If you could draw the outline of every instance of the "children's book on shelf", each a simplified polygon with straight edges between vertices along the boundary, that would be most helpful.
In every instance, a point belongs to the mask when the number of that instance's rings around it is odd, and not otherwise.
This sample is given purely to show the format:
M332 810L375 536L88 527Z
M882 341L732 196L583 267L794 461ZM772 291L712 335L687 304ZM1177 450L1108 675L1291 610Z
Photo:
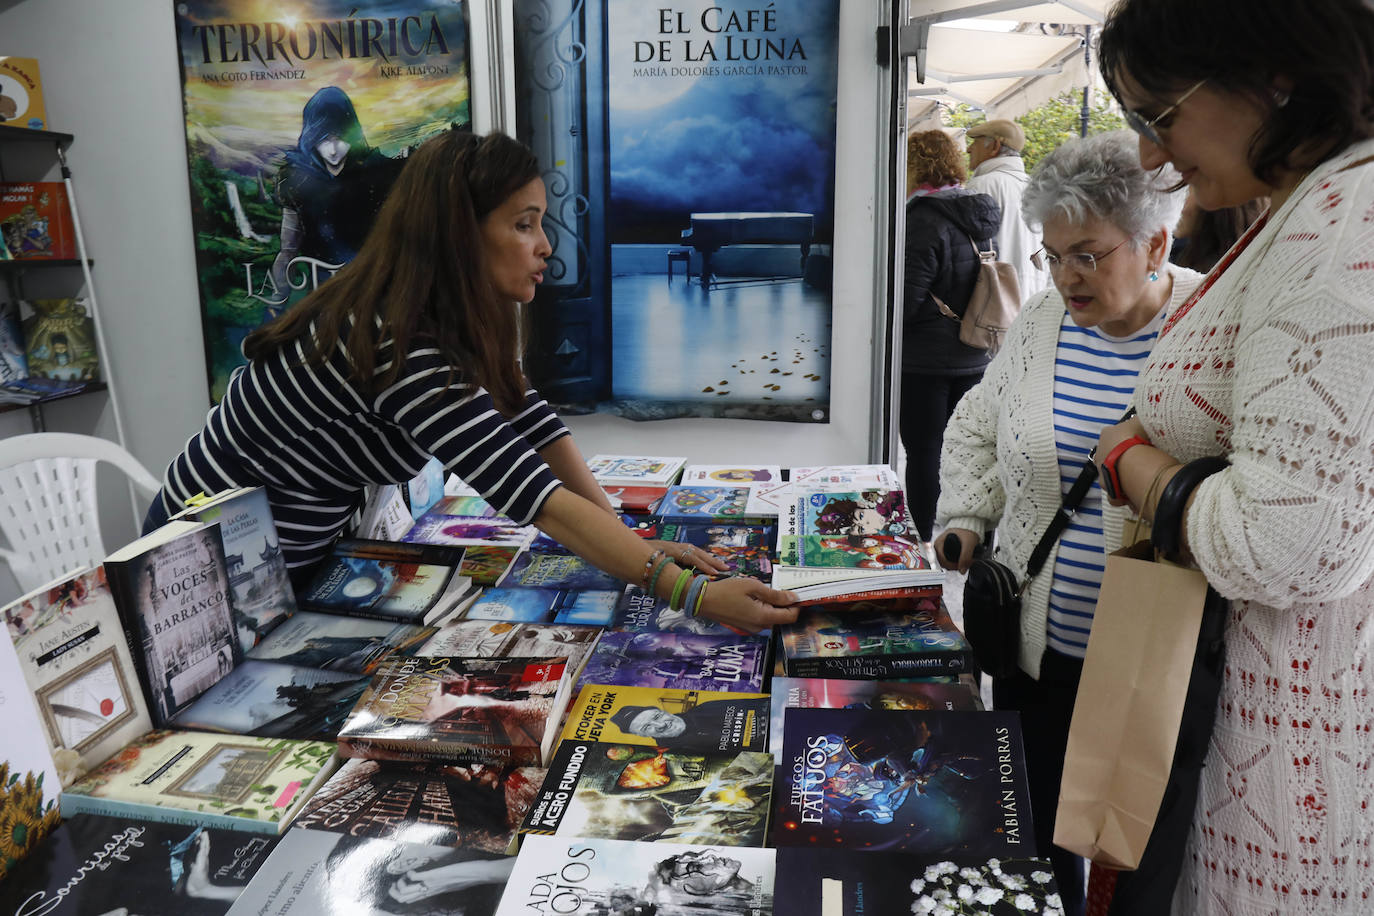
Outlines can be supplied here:
M671 916L784 916L785 911L773 909L776 850L734 846L680 845L582 837L552 837L531 835L525 838L497 910L497 916L528 916L541 911L569 916L605 916L609 914ZM561 909L550 908L555 900Z
M668 488L664 487L638 486L619 486L614 485L603 487L613 508L619 511L642 513L651 513L656 511Z
M437 506L416 520L403 539L406 543L466 546L473 545L522 547L528 544L536 530L500 516L458 516L442 513Z
M0 847L0 887L5 887L7 876L17 863L40 849L42 840L60 822L58 796L62 785L45 733L13 645L7 634L0 635L0 723L5 739L0 749L0 823L3 827L3 843Z
M769 694L599 685L585 685L569 706L567 720L560 737L562 741L605 742L654 746L686 751L766 751L768 746Z
M683 470L681 483L688 484L761 486L779 483L783 480L781 467L776 465L696 465L686 465Z
M780 535L905 535L914 530L906 505L904 493L898 489L871 489L836 492L818 492L794 488L790 502L780 518Z
M313 740L334 740L339 729L366 687L369 678L360 674L250 659L242 662L172 719L171 725L177 728L235 734Z
M423 656L478 657L567 657L570 676L575 682L602 631L600 627L568 624L531 623L469 619L447 621L415 654Z
M1028 857L1036 855L1019 718L1014 712L961 712L901 710L792 708L786 710L779 784L775 787L772 835L775 846L804 846L821 849L896 850L933 856Z
M0 386L25 379L29 376L21 319L17 301L0 301Z
M753 751L700 752L622 744L563 741L556 752L545 779L520 829L522 834L600 837L637 841L750 846L765 845L774 767L772 755Z
M339 750L346 757L422 762L483 763L541 766L547 762L572 691L566 657L537 657L472 658L428 656L387 661L373 678L339 733Z
M76 241L66 189L62 181L11 182L0 181L0 238L11 259L67 260L77 258Z
M516 861L515 857L473 848L457 848L368 837L355 837L342 833L294 828L287 831L228 912L230 916L346 916L395 912L492 916Z
M484 590L468 607L463 615L464 619L536 623L560 623L607 626L613 616L621 594L621 589L597 589L587 590L511 587L501 586Z
M632 456L597 454L586 461L592 474L602 486L656 486L668 487L676 481L686 462L685 458L674 457Z
M518 555L502 582L502 586L515 587L590 590L623 589L624 583L611 574L601 571L580 557L572 554L543 552L530 550Z
M516 832L534 800L547 772L543 768L484 764L467 765L407 763L350 759L315 793L293 822L293 828L330 831L356 837L375 837L410 843L481 850L493 853L513 852Z
M649 632L673 632L715 634L728 634L732 631L723 624L704 617L692 617L688 611L671 609L668 600L649 595L638 585L632 585L623 593L609 627L614 630L634 633Z
M145 694L153 725L160 728L236 665L243 651L234 620L220 527L185 520L168 523L110 555L103 564Z
M828 606L809 605L800 609L796 622L778 627L784 670L787 676L866 679L884 679L956 675L973 670L974 662L970 645L938 601L922 598L923 608L912 610L833 610Z
M1025 857L928 856L895 852L782 847L778 849L774 903L777 912L795 916L868 916L876 912L896 914L920 913L977 914L981 916L1024 916L1029 913L1045 916L1063 916L1064 912L1049 860Z
M93 319L89 312L88 300L81 298L35 299L27 301L33 313L24 320L23 329L29 378L71 382L90 382L100 380L100 357Z
M37 705L46 741L65 780L70 781L153 727L120 620L101 566L67 575L32 592L5 608L3 614L25 680Z
M335 543L319 574L299 597L299 605L306 610L391 620L415 624L429 624L451 613L472 584L459 573L464 551L461 547L354 539L341 539Z
M44 95L38 59L13 56L0 56L0 123L10 126L41 130L49 129L45 107Z
M791 708L895 709L963 711L977 711L983 708L976 685L955 680L951 684L941 680L919 681L893 681L774 677L771 682L770 749L781 764L784 710Z
M158 730L131 743L63 792L60 805L64 816L85 813L196 825L275 835L284 830L300 808L337 765L334 745L326 742L262 738L187 731Z
M78 815L67 819L48 836L31 859L20 864L0 886L0 913L30 916L78 916L127 913L143 916L223 916L274 847L278 838L200 826L162 823L137 818Z
M247 658L364 675L373 674L382 661L394 655L414 655L437 631L436 627L362 618L352 618L302 610L293 615L247 653Z
M746 486L736 486L689 484L679 484L668 489L660 504L657 514L665 520L712 521L725 521L776 516L776 509L752 499L753 489Z
M925 554L919 542L907 537L888 535L785 535L779 538L777 560L772 569L773 588L795 591L801 601L841 600L875 591L909 589L918 594L939 594L943 589L944 573Z
M633 633L612 631L602 634L585 666L579 683L649 687L665 687L732 692L758 692L762 690L770 641L767 636L730 634L712 635L666 632L647 632Z
M172 518L219 524L232 594L232 608L243 651L247 652L283 620L296 611L296 603L265 488L253 487L226 491L185 509Z

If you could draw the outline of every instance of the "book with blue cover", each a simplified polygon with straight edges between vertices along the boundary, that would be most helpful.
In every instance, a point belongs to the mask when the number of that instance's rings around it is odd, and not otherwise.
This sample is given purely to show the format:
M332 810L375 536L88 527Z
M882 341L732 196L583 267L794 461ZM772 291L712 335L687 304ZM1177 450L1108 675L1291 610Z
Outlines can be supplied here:
M602 626L608 625L614 613L620 594L620 590L583 590L507 587L503 586L484 590L466 610L462 619L539 623L563 623Z
M372 674L382 661L394 654L415 655L422 644L437 632L435 627L343 616L301 610L283 623L248 653L247 658L363 675Z
M594 589L622 589L624 584L614 576L598 569L580 557L569 553L530 550L518 555L501 582L503 586L538 588L573 589L589 590Z
M769 645L768 637L756 635L711 635L665 632L607 632L602 634L586 664L579 685L593 684L650 687L670 687L692 690L755 692L762 689Z
M461 547L355 539L343 539L336 542L316 578L300 597L300 606L307 610L425 624L441 618L451 611L472 583L459 573L464 551Z
M943 606L933 599L920 599L921 608L909 610L831 610L829 605L802 607L795 622L778 627L784 672L789 677L885 679L957 675L974 669L972 649Z
M634 633L649 632L676 632L710 634L727 634L731 632L725 625L704 617L692 617L688 611L671 609L668 600L649 595L639 585L632 585L626 589L619 602L609 627L614 630Z

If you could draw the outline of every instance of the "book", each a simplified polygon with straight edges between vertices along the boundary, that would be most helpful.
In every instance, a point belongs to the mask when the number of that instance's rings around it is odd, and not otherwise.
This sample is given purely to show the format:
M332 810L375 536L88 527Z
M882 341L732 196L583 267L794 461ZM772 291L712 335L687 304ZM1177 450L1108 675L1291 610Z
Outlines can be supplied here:
M902 709L964 711L977 711L983 708L976 685L970 683L935 681L894 681L823 679L774 677L771 682L770 749L781 765L784 711L789 708Z
M415 522L406 504L403 488L395 484L377 484L366 487L366 496L353 532L353 537L381 541L399 541L407 534Z
M721 751L766 751L768 744L769 695L762 693L739 693L661 688L585 685L569 706L567 720L560 735L561 741L606 742L663 747L676 750Z
M354 539L339 539L313 582L299 595L299 605L306 610L391 620L417 624L428 624L446 616L471 586L471 582L458 573L464 552L459 547Z
M186 508L171 518L219 524L231 591L233 615L245 654L284 619L296 612L296 603L265 488L236 488L215 495L207 501Z
M971 647L939 603L925 598L926 608L906 611L834 611L825 606L801 607L796 622L779 626L784 671L788 676L867 679L879 679L957 675L975 668Z
M898 850L925 855L981 857L1032 856L1036 854L1019 719L1017 713L896 710L792 708L785 711L781 776L774 793L773 840L776 846L807 846L819 849Z
M693 544L725 562L731 574L759 578L766 582L771 576L775 557L773 547L777 538L777 524L750 524L739 522L705 523L664 521L660 539Z
M28 300L33 313L23 321L23 329L29 378L87 382L99 380L100 357L94 322L88 310L88 301L82 298Z
M685 458L673 457L629 456L598 454L587 460L588 469L602 486L657 486L668 487L674 483L686 462Z
M766 516L773 513L765 506L751 506L751 488L743 486L680 485L670 487L661 502L657 514L665 520L733 520Z
M170 522L107 557L104 566L112 594L120 614L154 727L161 728L239 662L242 651L229 598L229 584L219 526L182 520Z
M505 518L482 497L474 492L470 494L443 495L428 510L440 515L488 518L496 517Z
M1023 916L1027 913L1064 916L1050 861L1036 858L982 858L958 855L946 858L894 852L782 847L777 850L775 911L793 916L867 916L875 911L875 902L887 913L976 913L980 916Z
M20 314L17 301L0 301L0 386L28 378L28 367Z
M188 731L155 730L136 740L62 792L60 805L64 816L85 813L117 817L129 816L166 823L180 823L275 835L283 831L309 796L327 778L337 763L334 745L324 742L248 737Z
M293 615L247 653L247 658L364 675L373 674L382 661L394 655L414 655L438 631L435 627L361 618L352 618L302 610Z
M353 837L379 837L401 842L472 849L495 853L512 852L517 830L533 802L547 772L543 768L484 764L459 765L386 762L351 758L315 793L293 822L293 828L343 833Z
M3 609L3 615L25 680L37 705L47 744L67 783L108 757L121 747L152 728L148 709L103 568L96 567L67 575L32 592Z
M73 259L77 257L76 241L65 185L62 181L0 182L0 238L11 259Z
M933 589L942 590L945 573L926 556L919 542L910 538L888 535L862 535L806 536L784 535L778 539L777 559L772 568L773 588L794 591L802 602L839 598L873 591L910 588L927 592Z
M906 508L905 497L901 490L876 488L858 491L822 492L794 489L786 511L780 518L780 535L904 535L915 530Z
M486 763L541 766L547 763L571 689L566 657L470 658L433 656L390 660L375 675L339 733L339 750L344 756L421 762Z
M183 729L269 737L332 741L368 683L368 678L359 674L257 660L245 660L213 685L173 718L170 725Z
M579 683L649 687L674 687L683 689L731 692L758 692L762 690L769 646L767 636L730 634L715 635L663 632L628 633L624 632L607 632L602 634L585 666Z
M489 587L501 584L517 556L521 551L520 547L512 545L472 545L464 547L464 557L460 569L460 574L470 579L474 586Z
M464 619L538 623L564 623L603 626L608 625L613 615L621 593L620 589L573 590L569 589L501 587L484 590L464 612Z
M110 817L82 814L67 819L40 844L30 859L20 864L0 887L0 913L63 916L95 914L137 913L141 916L223 916L275 846L276 837L192 825L170 824L129 817Z
M516 861L515 857L474 849L402 842L383 838L355 837L331 831L293 829L287 831L228 912L229 916L334 916L393 912L492 916Z
M775 484L782 481L782 468L776 465L704 465L694 464L685 467L680 481L685 484L703 483L708 484L730 484L752 486Z
M618 592L624 587L624 583L611 574L601 571L580 557L572 554L541 552L531 550L518 555L501 582L504 587L516 587L585 590L603 590L612 589Z
M613 508L621 511L650 513L655 511L667 491L667 487L610 485L603 487Z
M0 755L0 835L0 887L5 886L7 876L17 863L35 851L45 836L55 828L60 820L58 798L62 783L44 734L44 728L24 677L7 629L0 637L0 727L6 737Z
M460 619L447 621L415 654L425 656L481 657L567 657L570 678L576 681L603 630L595 626Z
M589 837L551 837L532 835L525 838L496 912L497 916L525 916L541 912L575 916L772 916L776 851L769 849L648 843Z
M640 586L634 585L626 589L617 606L610 624L612 630L635 633L646 632L674 632L712 634L728 634L732 631L725 625L704 617L692 617L688 611L671 609L668 600L647 594Z
M782 515L791 501L794 491L823 492L873 488L888 489L902 488L902 480L889 465L833 465L827 466L790 468L787 473L788 479L781 483L756 485L755 500L771 505L778 515Z
M520 828L521 834L598 837L637 841L742 846L764 846L770 808L774 765L772 755L753 751L697 752L624 744L565 741L560 744L544 780Z
M523 547L529 543L535 529L498 516L456 516L437 511L437 507L417 518L403 538L404 543L466 546L471 545Z
M38 59L14 56L0 56L0 123L10 126L41 130L49 129L45 107L44 96Z

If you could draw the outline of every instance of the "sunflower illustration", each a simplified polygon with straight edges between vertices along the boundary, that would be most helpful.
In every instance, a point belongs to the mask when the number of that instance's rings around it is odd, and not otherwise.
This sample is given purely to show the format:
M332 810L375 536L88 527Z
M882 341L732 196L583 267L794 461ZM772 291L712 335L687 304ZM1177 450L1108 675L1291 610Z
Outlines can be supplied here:
M0 763L0 882L5 879L15 864L29 853L60 820L59 810L53 802L43 803L43 773L11 774L7 763Z

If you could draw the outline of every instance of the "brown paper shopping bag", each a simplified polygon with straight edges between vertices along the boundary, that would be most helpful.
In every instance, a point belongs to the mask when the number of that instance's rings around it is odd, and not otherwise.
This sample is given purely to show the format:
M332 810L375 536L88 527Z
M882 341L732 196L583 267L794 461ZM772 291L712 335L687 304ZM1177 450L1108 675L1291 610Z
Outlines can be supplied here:
M1172 766L1207 593L1207 582L1200 572L1157 559L1149 542L1142 542L1109 555L1093 622L1069 734L1054 836L1055 844L1106 866L1125 869L1137 868L1149 840Z

